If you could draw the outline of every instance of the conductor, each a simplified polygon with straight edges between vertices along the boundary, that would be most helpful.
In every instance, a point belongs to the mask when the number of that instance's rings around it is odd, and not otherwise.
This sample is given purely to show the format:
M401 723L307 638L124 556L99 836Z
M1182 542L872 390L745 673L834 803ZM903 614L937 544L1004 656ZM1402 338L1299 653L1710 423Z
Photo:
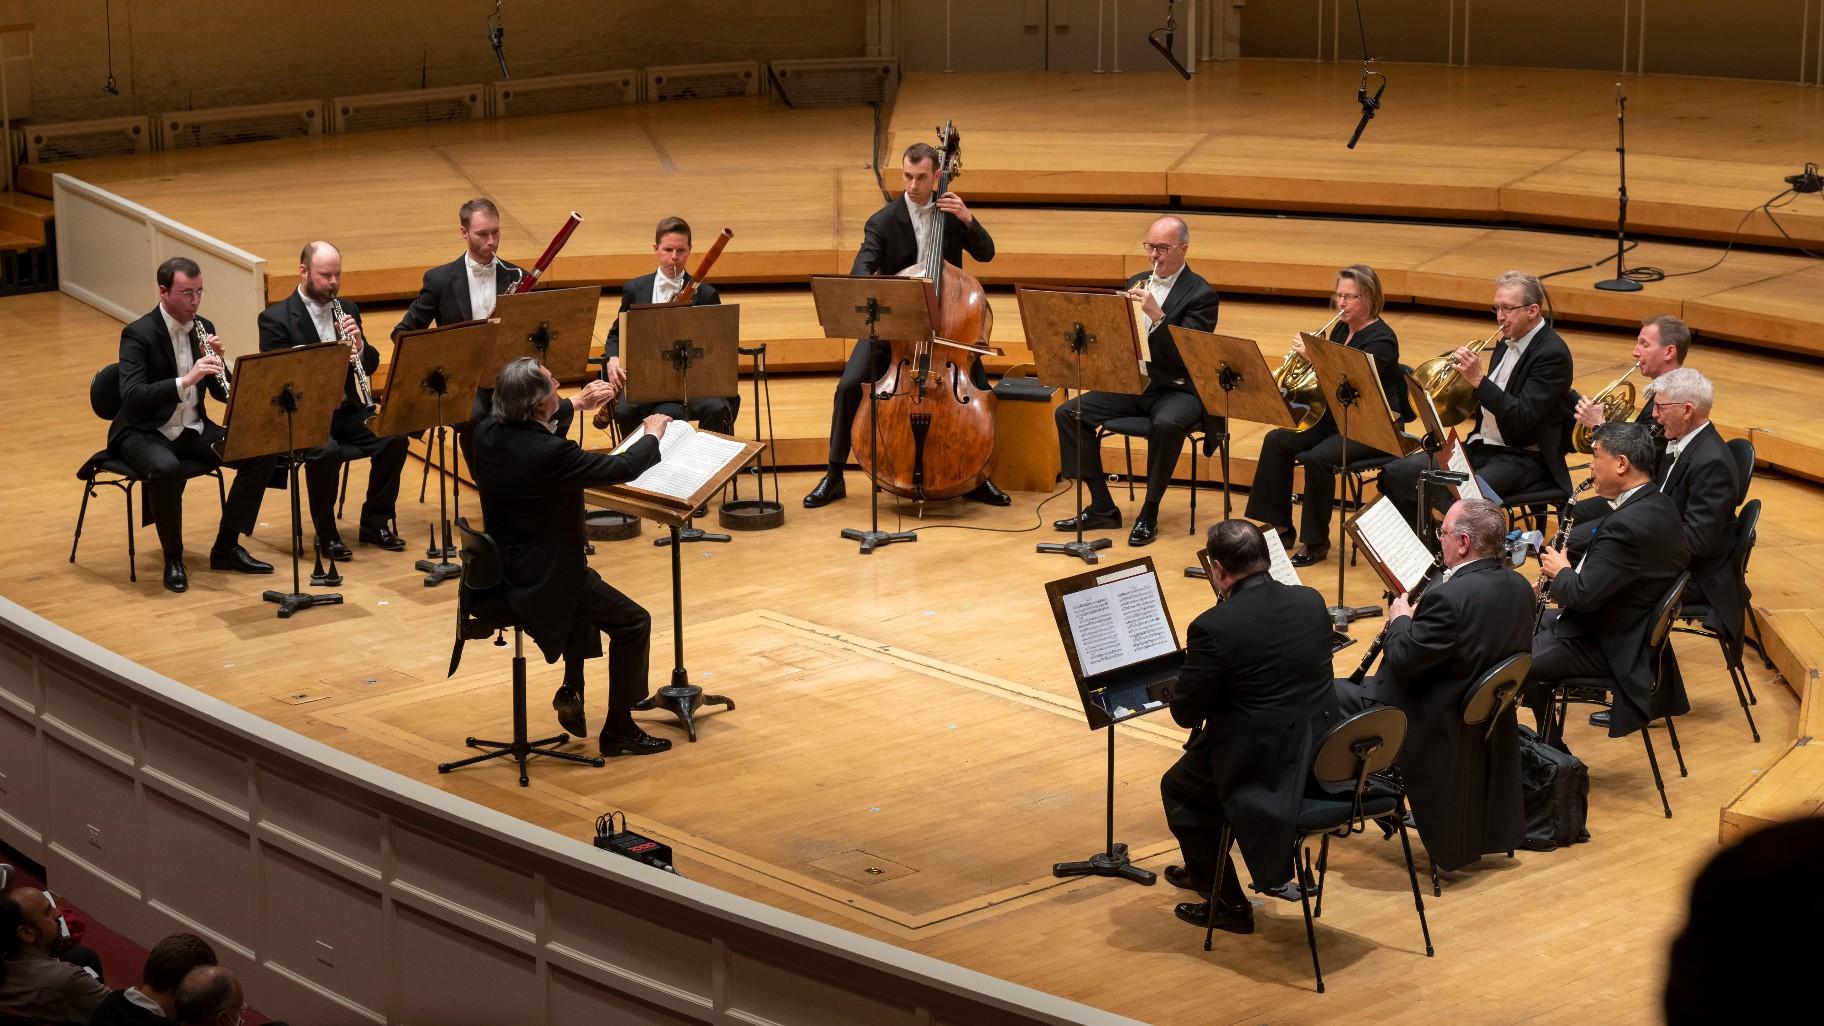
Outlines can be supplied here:
M649 755L668 750L671 741L648 736L631 719L633 705L647 696L650 616L640 605L603 581L584 557L583 490L631 480L659 461L659 440L672 418L657 413L644 419L645 436L620 455L589 453L564 435L574 412L571 402L558 397L556 381L538 361L527 356L507 364L498 375L489 415L474 423L470 466L477 484L488 531L502 551L505 575L502 596L549 663L565 658L563 683L552 700L560 723L571 734L585 736L583 665L586 659L602 655L600 633L609 635L608 714L598 742L602 756ZM612 384L591 380L576 401L576 408L592 411L615 398Z

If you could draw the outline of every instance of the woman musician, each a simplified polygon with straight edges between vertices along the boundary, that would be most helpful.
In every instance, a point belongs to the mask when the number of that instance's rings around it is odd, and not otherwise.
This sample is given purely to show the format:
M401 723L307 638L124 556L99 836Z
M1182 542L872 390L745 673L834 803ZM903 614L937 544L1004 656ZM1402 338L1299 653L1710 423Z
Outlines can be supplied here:
M1276 528L1289 549L1294 539L1303 543L1292 556L1293 565L1306 566L1324 561L1330 548L1329 525L1334 498L1336 469L1342 464L1343 444L1333 412L1326 410L1321 420L1304 430L1281 428L1268 433L1263 442L1245 515ZM1374 357L1383 391L1398 413L1403 410L1405 393L1396 334L1381 318L1385 297L1375 270L1360 263L1338 270L1333 295L1336 318L1328 340L1367 352ZM1304 509L1299 530L1292 528L1291 496L1294 461L1305 465ZM1368 445L1351 440L1349 450L1350 463L1381 453ZM1305 345L1295 337L1293 350L1303 357Z

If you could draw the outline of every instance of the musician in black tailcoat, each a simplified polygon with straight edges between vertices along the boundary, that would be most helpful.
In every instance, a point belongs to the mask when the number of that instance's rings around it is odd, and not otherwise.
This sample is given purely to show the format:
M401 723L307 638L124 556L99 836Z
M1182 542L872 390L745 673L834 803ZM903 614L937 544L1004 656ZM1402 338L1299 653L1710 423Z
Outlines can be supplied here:
M552 702L566 731L585 737L583 661L601 654L600 633L609 635L609 701L599 744L602 755L647 755L667 750L671 742L646 735L630 717L633 705L647 696L650 617L640 605L603 581L584 559L583 490L629 481L659 461L658 442L671 418L655 414L646 419L647 434L623 454L588 453L563 433L573 413L571 402L558 398L556 380L533 358L515 360L499 372L490 414L472 425L470 466L478 488L487 531L501 549L506 579L501 593L548 663L564 657L564 682ZM614 387L605 381L590 381L575 406L589 411L612 399Z
M1655 668L1646 646L1656 607L1689 562L1679 510L1649 477L1657 452L1649 431L1637 424L1606 424L1596 431L1591 468L1598 494L1610 500L1615 510L1603 519L1586 553L1573 568L1566 553L1548 548L1540 554L1540 572L1549 579L1549 595L1562 609L1548 619L1534 640L1534 660L1525 689L1527 703L1542 721L1547 697L1543 683L1579 677L1612 678L1616 683L1609 725L1610 736L1624 736L1643 727L1650 719L1686 713L1689 709L1674 653L1667 647L1663 666Z
M404 332L486 318L492 314L498 297L513 288L526 272L496 255L500 240L500 220L497 206L487 198L475 198L459 207L460 232L467 249L463 257L425 271L420 292L391 333L395 341ZM470 422L490 413L491 388L479 388L470 409Z
M1683 321L1670 315L1659 315L1642 322L1631 354L1638 373L1648 381L1633 421L1657 431L1657 425L1653 415L1656 384L1659 378L1683 366L1692 344L1692 332ZM1592 429L1606 422L1606 412L1601 404L1572 390L1570 396L1576 421Z
M1158 505L1177 465L1185 437L1201 424L1206 433L1206 448L1212 447L1224 426L1220 417L1208 417L1169 329L1172 325L1206 332L1216 327L1220 298L1206 280L1186 265L1190 235L1187 223L1169 214L1153 222L1142 245L1152 262L1152 270L1131 277L1123 288L1142 304L1149 353L1147 389L1139 396L1090 391L1062 404L1054 414L1060 449L1060 475L1065 478L1081 477L1091 499L1081 515L1084 530L1120 527L1123 518L1107 486L1096 429L1107 420L1136 417L1148 419L1146 493L1129 535L1129 546L1144 546L1156 538ZM1076 531L1078 517L1053 521L1058 531Z
M1484 373L1480 356L1463 346L1453 353L1455 365L1475 397L1474 428L1466 440L1466 456L1473 471L1499 496L1514 496L1549 484L1568 497L1573 489L1565 460L1571 412L1568 397L1574 370L1569 348L1543 317L1544 288L1536 276L1511 270L1497 277L1493 308L1502 336ZM1429 453L1415 453L1387 465L1382 474L1381 489L1397 506L1408 523L1414 521L1420 473L1435 465ZM1445 508L1444 496L1439 496L1438 509Z
M996 252L990 234L955 192L934 196L941 174L941 154L927 143L909 145L902 158L903 193L870 216L864 228L864 239L851 268L851 275L897 275L914 266L925 268L932 264L930 249L941 217L944 262L961 268L963 252L983 263L992 261ZM863 383L877 380L886 368L887 347L884 342L872 353L866 340L858 341L841 375L834 395L827 473L802 500L807 508L819 508L846 496L844 472L851 450L853 421L865 398ZM1012 499L987 480L968 497L991 505L1008 506ZM978 355L971 362L971 376L978 389L990 387Z
M1180 843L1185 865L1166 867L1166 881L1208 897L1217 872L1222 873L1215 920L1217 927L1237 933L1251 932L1254 920L1231 859L1218 866L1221 831L1228 823L1257 888L1282 891L1294 872L1292 853L1298 811L1315 745L1334 720L1331 659L1332 629L1323 599L1313 589L1283 585L1268 575L1268 549L1262 531L1249 521L1229 520L1211 526L1207 539L1213 579L1226 599L1198 616L1189 628L1184 665L1170 691L1170 710L1178 725L1194 728L1184 754L1160 781L1167 823ZM1178 904L1177 917L1202 928L1208 902Z
M1501 507L1483 498L1458 500L1447 512L1440 535L1441 578L1430 585L1415 604L1402 595L1389 606L1380 671L1357 685L1342 679L1336 685L1342 711L1347 716L1376 704L1395 706L1408 717L1408 732L1396 762L1412 800L1414 820L1427 851L1440 870L1455 870L1488 853L1511 851L1524 841L1525 823L1520 774L1519 739L1512 705L1490 726L1465 724L1462 711L1472 685L1502 661L1531 649L1535 598L1529 583L1502 559L1506 521Z
M670 303L692 280L686 268L692 245L691 227L682 218L668 217L660 221L655 231L654 251L658 259L658 269L624 283L616 318L609 328L604 349L606 360L603 375L622 393L614 408L614 418L624 435L632 434L641 420L653 413L662 413L671 418L697 420L705 429L726 434L732 432L740 400L738 395L714 397L690 397L687 402L630 403L625 395L626 372L620 358L619 315L635 305ZM713 286L701 283L691 297L691 306L720 305L720 296Z
M119 347L120 406L109 428L108 448L144 480L146 509L156 526L165 562L163 586L174 593L188 590L182 531L182 498L186 483L180 461L221 466L217 450L226 432L209 419L202 397L205 392L225 403L228 396L219 379L225 364L213 324L197 315L204 289L200 268L190 259L176 256L163 262L156 271L160 305L122 329ZM252 574L271 574L272 565L254 558L239 544L239 536L252 533L263 495L277 462L276 454L237 462L210 557L210 568ZM195 336L198 326L213 346L206 352Z
M1245 515L1277 529L1288 548L1294 536L1302 545L1290 555L1294 566L1308 566L1322 561L1327 555L1337 469L1343 464L1343 444L1335 411L1326 408L1322 419L1304 431L1277 427L1264 436ZM1377 274L1368 266L1359 264L1339 270L1333 291L1339 321L1329 334L1330 341L1366 352L1372 356L1383 394L1396 415L1406 410L1406 389L1400 367L1398 338L1381 316L1385 298ZM1305 465L1303 509L1299 530L1293 531L1291 517L1291 495L1294 462ZM1352 438L1347 456L1352 464L1382 452ZM1303 357L1303 342L1294 336L1294 348Z
M308 243L300 255L299 286L288 298L264 310L258 318L259 342L262 352L348 339L351 367L346 377L343 401L332 416L329 441L309 455L304 468L310 511L320 552L341 562L352 558L352 552L340 537L334 509L338 491L338 471L348 460L370 458L366 497L359 515L359 541L390 551L403 551L406 542L391 531L407 448L406 435L376 436L367 425L373 410L359 395L353 363L359 359L362 370L370 376L379 368L379 352L366 344L359 309L354 303L338 300L342 258L337 248L325 241ZM343 317L339 325L332 310L339 302Z

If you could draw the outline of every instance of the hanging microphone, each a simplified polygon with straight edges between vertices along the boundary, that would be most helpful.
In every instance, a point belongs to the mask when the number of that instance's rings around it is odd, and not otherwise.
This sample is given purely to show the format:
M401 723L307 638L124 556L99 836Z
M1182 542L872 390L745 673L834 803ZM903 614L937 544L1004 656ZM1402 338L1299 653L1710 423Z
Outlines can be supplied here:
M1363 78L1358 88L1358 101L1362 109L1361 117L1347 143L1347 149L1354 149L1368 124L1373 119L1381 104L1381 97L1386 87L1386 80L1385 76L1375 72L1364 70ZM1366 87L1370 76L1380 79L1380 84L1371 98Z
M1147 37L1149 45L1159 53L1183 79L1187 81L1193 76L1173 52L1176 25L1173 10L1177 0L1167 0L1167 12L1165 26L1153 30Z
M504 34L504 27L501 21L501 0L496 0L495 11L487 18L488 34L489 42L496 55L503 78L511 78L503 48Z

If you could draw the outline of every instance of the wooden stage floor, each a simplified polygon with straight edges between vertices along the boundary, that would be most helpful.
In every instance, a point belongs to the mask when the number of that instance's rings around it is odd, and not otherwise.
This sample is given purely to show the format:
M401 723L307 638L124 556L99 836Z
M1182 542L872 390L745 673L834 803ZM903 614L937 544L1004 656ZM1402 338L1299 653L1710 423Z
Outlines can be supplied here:
M1439 956L1424 959L1395 845L1360 837L1340 847L1320 933L1331 993L1313 993L1297 908L1269 901L1253 937L1223 936L1212 954L1170 914L1175 892L1108 881L1054 881L1051 862L1086 856L1102 842L1102 740L1082 727L1041 586L1081 565L1031 551L1053 532L1013 533L1065 511L1028 492L1006 511L956 503L884 511L891 526L923 529L919 541L861 558L837 533L866 519L860 500L808 512L795 505L812 476L787 474L785 528L685 551L685 626L692 680L736 699L738 710L706 714L694 746L659 716L647 726L681 742L667 755L603 767L539 766L527 791L501 766L438 776L433 764L461 753L461 737L505 729L505 656L484 643L470 646L459 676L445 680L454 591L422 587L411 559L362 547L345 570L347 603L279 621L257 595L267 581L208 572L200 556L214 522L211 488L189 492L192 591L177 597L160 590L153 532L141 531L140 582L128 584L118 498L93 500L78 562L66 562L79 489L70 473L104 438L82 401L91 371L112 358L119 325L70 299L46 294L0 301L0 345L54 357L22 360L0 389L7 489L0 493L0 593L171 677L350 753L575 837L610 807L676 845L682 872L728 890L993 974L1153 1022L1301 1022L1652 1023L1664 956L1692 872L1715 851L1719 810L1794 737L1798 701L1754 662L1762 745L1751 744L1712 646L1693 638L1677 642L1697 710L1679 726L1692 776L1668 781L1676 818L1662 819L1639 747L1575 725L1570 740L1591 768L1590 844L1451 873L1442 899L1426 898ZM1753 578L1762 604L1818 606L1824 493L1765 476L1753 488L1767 506ZM1173 859L1155 787L1182 736L1157 716L1119 731L1116 834L1155 870ZM644 539L601 546L593 565L654 612L653 681L664 681L671 647L668 557ZM1150 548L1181 626L1212 600L1205 584L1176 575L1193 550L1181 486L1167 500L1163 540ZM270 493L250 549L276 563L285 530L282 498ZM399 508L406 535L416 539L431 513L407 496ZM557 672L534 663L534 724ZM1365 571L1351 574L1352 603L1375 600ZM1723 379L1732 354L1717 352L1699 364ZM1235 305L1236 322L1284 320ZM1334 563L1306 576L1328 593ZM590 708L599 724L602 682L596 669ZM1364 644L1339 654L1338 670L1352 668Z

